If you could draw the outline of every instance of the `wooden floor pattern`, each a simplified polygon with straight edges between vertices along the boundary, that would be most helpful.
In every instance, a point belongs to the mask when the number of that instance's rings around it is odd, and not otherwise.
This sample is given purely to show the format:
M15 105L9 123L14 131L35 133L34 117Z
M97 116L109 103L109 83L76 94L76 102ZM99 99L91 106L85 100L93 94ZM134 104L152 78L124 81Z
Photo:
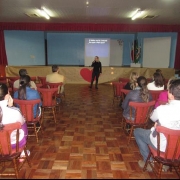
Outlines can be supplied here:
M131 141L129 146L127 146L127 136L121 127L121 112L117 102L114 107L112 104L113 94L113 90L111 84L100 84L98 91L95 88L89 89L88 85L67 84L65 87L66 99L62 104L60 110L57 115L57 122L56 126L52 119L45 119L43 123L43 137L40 133L40 142L37 144L34 137L30 137L28 140L28 148L31 153L30 157L32 165L31 169L26 163L20 173L20 178L33 179L114 179L157 179L153 172L143 172L141 168L138 165L138 161L141 157L137 146L135 140ZM161 174L163 179L178 179L178 177L174 171ZM8 171L12 170L12 164L10 164L7 170Z

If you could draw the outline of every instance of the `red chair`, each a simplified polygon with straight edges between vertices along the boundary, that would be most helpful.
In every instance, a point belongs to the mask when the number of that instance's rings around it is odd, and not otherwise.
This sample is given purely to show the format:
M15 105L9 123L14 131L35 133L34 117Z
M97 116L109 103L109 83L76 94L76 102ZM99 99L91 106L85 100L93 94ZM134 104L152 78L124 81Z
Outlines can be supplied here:
M31 81L34 81L35 84L37 80L36 76L32 77L30 77Z
M154 80L152 78L146 78L148 83L150 83Z
M38 90L41 96L42 100L42 122L44 119L44 115L46 112L45 110L47 109L51 109L52 110L53 118L56 124L57 120L56 119L56 113L55 115L56 109L56 103L55 98L53 98L58 91L58 88L39 88L36 90ZM50 117L48 116L47 116L45 117ZM48 110L47 112L48 113Z
M15 77L8 77L6 78L10 81L14 81L13 82L19 79L19 77L17 76Z
M145 164L143 171L145 171L148 164L150 164L151 167L158 178L161 178L161 174L163 167L163 165L169 166L171 171L173 167L178 175L178 176L180 180L180 130L173 130L162 126L158 126L156 127L157 135L157 149L154 149L150 146L149 145L150 152ZM166 138L167 142L165 150L165 152L160 151L160 141L161 143L160 134L163 133ZM153 164L150 160L151 156L154 160ZM156 165L157 163L157 167Z
M8 83L8 79L5 77L0 77L0 82L6 84Z
M21 128L21 124L18 122L15 123L13 123L5 125L4 126L2 130L0 130L0 162L3 167L0 172L0 176L11 176L13 175L17 177L15 178L19 178L19 171L27 161L30 168L31 166L30 160L27 153L26 144L25 146L20 148L19 145L19 129ZM11 134L13 130L17 130L16 135L16 148L14 149L11 148L10 139ZM5 166L6 164L4 163L9 161L12 161L14 168L15 172L12 172L14 173L7 171L8 172L4 172ZM24 157L20 157L20 156L23 151L25 152L25 156ZM24 161L23 160L20 164L19 159L23 159Z
M122 123L122 127L124 123L124 129L126 129L126 125L129 124L130 126L130 130L128 139L128 143L126 144L129 144L130 140L135 138L132 136L134 129L140 127L145 128L148 124L148 120L150 116L150 114L154 108L155 102L156 101L152 101L148 102L142 102L144 103L136 102L129 102L130 110L129 117L131 118L127 119L123 117ZM135 113L134 120L132 120L132 113L133 109L135 109Z
M9 87L11 90L11 95L15 94L14 93L14 87L13 86L15 81L19 79L18 75L17 77L7 77L8 81Z
M55 93L56 98L60 98L61 99L61 103L65 97L65 92L61 93L59 92L61 92L61 88L63 84L62 82L58 83L52 83L46 82L47 87L50 88L58 88L58 91L56 95Z
M121 89L122 97L122 101L124 101L125 96L132 90L124 89L125 88Z
M130 81L129 78L119 78L119 82L125 83L125 84L129 82Z
M160 93L165 90L149 90L149 91L152 96L153 100L157 101Z
M124 87L126 83L116 82L112 82L113 90L113 106L116 99L117 100L118 100L119 103L121 99L122 101L122 96L121 89L123 89L123 87Z
M46 77L44 76L37 76L37 78L39 81L41 85L42 86L45 87L46 85ZM40 86L36 86L39 87L40 87Z
M41 101L40 99L31 100L27 100L13 99L14 103L14 105L18 107L19 105L22 114L23 114L24 118L25 117L29 132L31 129L33 132L32 134L28 133L28 137L31 136L35 136L36 138L37 144L39 140L38 135L39 131L41 130L42 133L41 120L41 115L39 115L39 105ZM37 104L37 106L36 113L37 111L36 117L34 117L34 113L33 109L36 104Z

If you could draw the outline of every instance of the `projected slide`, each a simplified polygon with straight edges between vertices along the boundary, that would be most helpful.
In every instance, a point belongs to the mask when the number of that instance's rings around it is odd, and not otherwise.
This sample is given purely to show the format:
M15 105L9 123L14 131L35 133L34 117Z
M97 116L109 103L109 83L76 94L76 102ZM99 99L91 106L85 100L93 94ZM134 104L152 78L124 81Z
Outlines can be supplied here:
M102 66L109 66L110 58L110 39L108 38L85 38L85 66L90 66L92 64L92 60L93 62L95 56L99 56L99 58L102 64Z

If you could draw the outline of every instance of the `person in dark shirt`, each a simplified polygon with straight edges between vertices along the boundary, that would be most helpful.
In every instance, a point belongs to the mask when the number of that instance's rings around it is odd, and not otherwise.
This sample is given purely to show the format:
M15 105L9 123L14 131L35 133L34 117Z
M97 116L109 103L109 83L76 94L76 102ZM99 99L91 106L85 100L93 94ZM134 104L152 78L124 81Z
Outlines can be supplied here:
M102 66L100 60L99 62L99 57L97 56L95 56L95 58L93 62L92 63L91 67L93 67L92 75L91 84L89 87L90 88L92 88L94 79L96 76L96 81L95 88L98 89L98 80L99 76L102 72Z
M137 82L138 86L133 90L130 91L126 96L122 104L123 114L123 115L126 119L130 119L130 109L129 102L148 102L153 100L152 97L152 96L149 92L147 88L147 79L143 76L141 76L137 78ZM132 114L131 120L134 120L135 113L135 109L133 109Z
M129 82L127 82L127 83L124 87L124 89L130 90L134 90L137 86L137 79L139 76L137 72L131 72L129 80Z

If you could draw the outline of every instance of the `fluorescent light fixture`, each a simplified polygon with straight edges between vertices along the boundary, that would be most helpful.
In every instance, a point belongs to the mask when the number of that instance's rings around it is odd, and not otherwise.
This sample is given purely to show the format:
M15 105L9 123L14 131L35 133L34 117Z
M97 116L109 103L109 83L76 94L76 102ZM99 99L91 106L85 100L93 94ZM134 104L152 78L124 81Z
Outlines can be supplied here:
M47 11L43 6L42 9L39 10L40 15L46 18L46 19L50 19L50 17Z
M137 9L137 10L134 15L133 15L131 19L134 20L141 16L141 15L145 12L140 10L140 9Z

